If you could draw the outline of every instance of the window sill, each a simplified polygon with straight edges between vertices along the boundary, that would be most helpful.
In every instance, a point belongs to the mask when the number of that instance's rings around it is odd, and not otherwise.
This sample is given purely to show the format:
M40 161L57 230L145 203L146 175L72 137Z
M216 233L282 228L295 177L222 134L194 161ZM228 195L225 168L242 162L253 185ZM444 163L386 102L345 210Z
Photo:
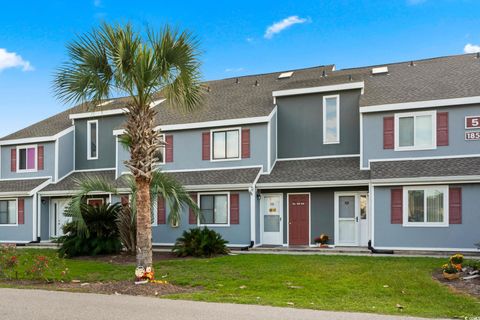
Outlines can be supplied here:
M323 141L323 144L327 145L330 144L340 144L340 141L333 142L329 142Z
M394 151L414 151L431 150L435 150L438 148L435 146L431 146L433 147L396 147L395 146Z
M230 227L230 224L197 224L198 227L207 227L211 228L218 227Z
M16 224L0 224L0 227L15 227L19 226L18 223Z
M39 171L36 169L31 169L23 170L17 169L17 171L15 172L20 173L35 173Z
M439 228L449 227L449 224L442 223L437 224L433 223L417 223L419 224L413 223L407 223L402 225L404 227L418 227L422 228L427 227L425 228L430 228L441 227Z
M211 162L218 162L233 161L238 161L243 159L241 158L234 158L230 159L210 159Z

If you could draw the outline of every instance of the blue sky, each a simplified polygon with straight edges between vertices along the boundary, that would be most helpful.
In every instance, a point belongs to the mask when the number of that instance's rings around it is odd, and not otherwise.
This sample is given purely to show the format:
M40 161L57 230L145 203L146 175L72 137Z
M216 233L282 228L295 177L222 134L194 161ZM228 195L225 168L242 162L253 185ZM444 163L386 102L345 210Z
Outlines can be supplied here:
M149 26L155 28L167 23L191 30L198 36L203 52L203 75L206 80L334 63L341 68L456 54L480 49L480 1L429 0L351 1L344 0L302 1L191 1L131 1L97 0L71 1L10 1L0 4L0 106L2 113L0 124L0 137L70 107L59 102L53 96L51 87L54 70L65 60L65 44L79 34L89 31L101 22L131 22L138 28Z

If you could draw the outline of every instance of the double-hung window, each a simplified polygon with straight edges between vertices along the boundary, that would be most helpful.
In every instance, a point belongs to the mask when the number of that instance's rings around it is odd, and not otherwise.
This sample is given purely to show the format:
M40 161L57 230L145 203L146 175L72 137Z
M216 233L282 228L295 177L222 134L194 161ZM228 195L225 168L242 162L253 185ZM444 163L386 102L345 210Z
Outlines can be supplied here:
M240 129L228 129L226 130L212 130L212 143L213 147L212 152L212 160L233 160L240 159Z
M403 192L403 202L404 206L403 210L404 220L404 226L448 226L448 186L417 186L413 187L404 187Z
M395 115L395 150L401 151L404 150L423 150L436 148L436 111L428 111L426 112L404 113Z
M87 159L89 160L93 160L98 159L98 120L89 120L91 121L87 121Z
M332 96L324 96L323 99L323 144L336 144L340 143L340 125L339 116L340 118L339 109L339 95Z
M17 147L17 155L18 153L17 162L17 172L35 172L37 169L37 146L35 145L33 146L27 146Z
M0 225L16 225L17 223L17 204L16 200L0 200Z
M229 194L227 193L223 194L200 194L200 215L199 219L200 225L215 225L219 226L223 225L227 226L229 223L229 200L228 202Z

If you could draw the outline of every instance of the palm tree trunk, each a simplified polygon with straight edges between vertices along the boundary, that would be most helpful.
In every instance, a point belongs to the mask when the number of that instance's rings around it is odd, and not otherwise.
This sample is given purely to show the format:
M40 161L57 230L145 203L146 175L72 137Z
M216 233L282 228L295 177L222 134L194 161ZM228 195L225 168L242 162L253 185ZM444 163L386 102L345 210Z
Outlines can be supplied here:
M136 254L137 266L150 267L152 266L152 244L151 221L150 182L144 177L137 177L136 180L137 189L136 205L137 213L136 217L137 221L137 250Z

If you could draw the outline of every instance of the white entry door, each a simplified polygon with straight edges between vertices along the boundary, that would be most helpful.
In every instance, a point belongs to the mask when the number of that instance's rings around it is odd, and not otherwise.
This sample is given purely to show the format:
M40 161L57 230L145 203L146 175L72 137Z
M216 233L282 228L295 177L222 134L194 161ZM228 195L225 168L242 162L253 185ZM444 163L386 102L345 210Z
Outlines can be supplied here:
M363 192L340 192L335 194L335 244L341 246L367 246L369 236L368 211L368 200L367 193Z
M71 199L51 199L50 216L50 237L59 237L63 235L63 228L62 230L63 225L71 221L71 217L65 217L64 212L70 200Z
M263 194L261 204L261 226L262 244L273 245L283 245L283 196L282 194Z

